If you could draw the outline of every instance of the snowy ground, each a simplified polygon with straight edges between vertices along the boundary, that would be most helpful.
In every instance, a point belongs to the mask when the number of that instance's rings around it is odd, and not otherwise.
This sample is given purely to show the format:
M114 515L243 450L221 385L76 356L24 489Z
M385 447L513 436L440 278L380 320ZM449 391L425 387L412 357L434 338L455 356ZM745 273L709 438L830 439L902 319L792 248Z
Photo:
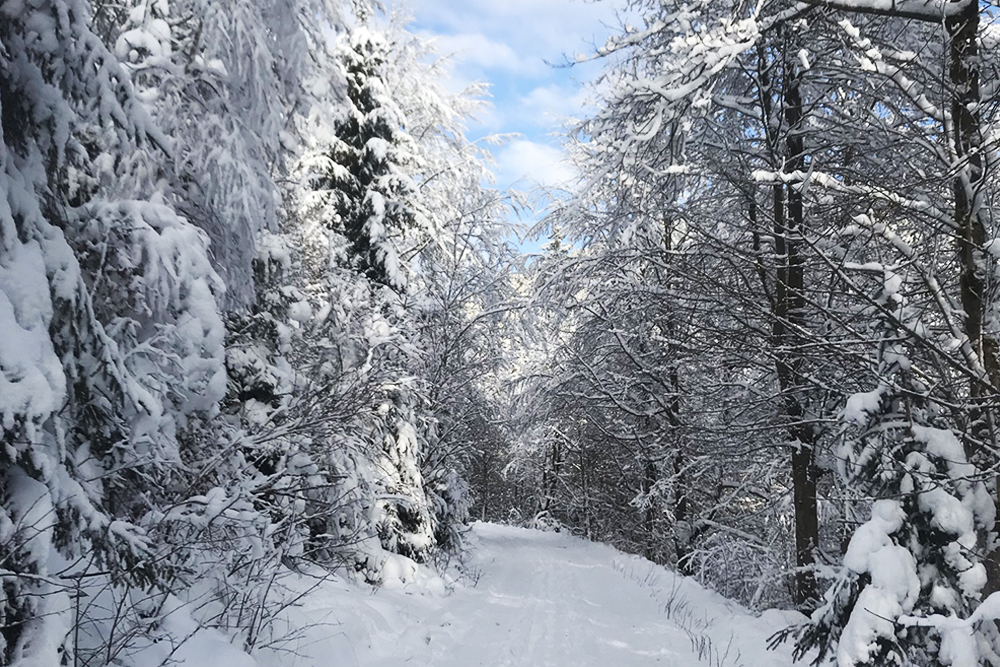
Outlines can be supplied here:
M777 667L791 664L788 646L776 652L766 651L766 638L793 618L774 611L757 618L721 597L640 558L569 536L489 524L476 524L472 536L475 552L471 564L478 576L478 584L457 584L444 591L442 580L410 572L407 585L397 580L372 593L343 582L329 581L315 587L288 615L294 627L275 648L254 654L259 667L399 667L405 665L444 667L502 666L547 667L637 667L659 665L729 667ZM201 664L204 653L192 657L188 664ZM225 660L214 659L212 667L224 667Z

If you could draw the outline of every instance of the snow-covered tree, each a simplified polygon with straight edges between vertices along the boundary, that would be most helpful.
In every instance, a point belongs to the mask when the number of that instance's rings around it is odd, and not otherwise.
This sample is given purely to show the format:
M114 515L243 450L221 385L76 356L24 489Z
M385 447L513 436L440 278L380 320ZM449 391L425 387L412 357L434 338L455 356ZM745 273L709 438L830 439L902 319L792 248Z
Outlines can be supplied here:
M476 417L462 399L478 396L472 363L480 373L495 363L496 349L475 350L486 328L505 312L495 307L504 294L507 263L498 195L483 186L485 154L465 139L463 122L477 103L471 96L448 96L436 81L437 67L422 60L427 47L393 23L389 33L360 25L341 37L339 55L347 95L343 105L327 108L331 121L316 104L302 121L303 142L284 201L289 217L275 234L265 234L256 264L257 298L249 313L230 316L230 409L250 435L241 447L257 503L283 528L288 556L324 563L346 562L378 581L380 563L390 551L425 562L441 549L458 549L469 500L462 474L469 442L464 432ZM490 312L469 316L473 305Z
M416 173L422 168L413 136L408 132L407 119L388 84L387 75L392 46L382 34L359 26L340 39L338 54L346 78L348 103L345 117L336 123L326 171L320 178L316 188L330 192L336 217L327 223L343 235L349 243L347 251L350 261L373 282L398 288L406 287L405 252L409 249L406 245L412 232L426 226L426 215L417 196Z
M569 351L588 349L578 368L561 361L545 368L547 384L596 409L603 396L621 401L620 414L653 412L652 401L623 401L628 391L653 377L670 393L669 373L641 363L643 349L614 342L642 326L629 317L616 281L648 261L656 269L626 287L629 291L658 288L685 327L660 343L683 368L684 404L696 407L685 421L687 432L713 434L709 446L740 463L719 470L724 493L705 504L682 532L695 537L694 558L707 564L717 544L749 544L793 554L796 564L794 598L808 610L816 593L813 563L838 561L837 544L851 526L836 526L836 497L895 493L885 488L860 492L860 478L836 475L839 414L850 397L871 387L875 357L882 340L868 324L886 316L910 351L921 350L917 375L930 418L916 424L959 439L967 463L955 484L979 484L993 464L991 427L982 406L991 403L992 327L989 197L993 166L982 143L992 132L979 78L987 70L978 41L988 38L975 3L879 3L820 1L804 3L634 3L647 19L598 51L624 62L604 76L605 105L580 128L583 187L553 218L581 247L546 276L557 311L572 303L585 313L564 319ZM918 321L900 322L857 278L882 269L904 275L911 311L925 313ZM660 260L642 249L642 240L661 226L674 230L682 242ZM741 531L741 519L718 509L742 507L758 519L768 514L766 498L788 494L788 505L769 505L775 519ZM991 550L987 513L973 523L979 545ZM790 510L797 531L793 548L779 528ZM909 451L933 458L926 440L910 438ZM652 323L668 308L652 305L640 309ZM676 428L667 420L651 429L662 438ZM671 478L669 466L657 472L665 489ZM573 448L594 437L576 430ZM581 347L606 335L608 347ZM769 566L780 571L786 559L778 556ZM774 453L788 456L781 473ZM933 613L918 604L913 615ZM959 238L957 254L947 238Z
M0 566L3 576L1 663L56 663L73 653L66 634L73 624L66 584L48 571L55 558L93 563L117 582L150 587L170 576L154 558L152 541L142 524L149 512L158 506L187 453L186 440L197 435L199 420L214 417L225 381L222 363L224 331L217 304L225 288L210 265L205 236L177 214L154 185L168 140L152 123L122 66L89 27L90 9L85 3L57 1L6 10L0 33L2 44L2 209L0 379L0 409L3 415L3 505L0 514Z
M270 2L180 0L176 2L127 2L114 50L126 64L160 128L172 138L170 161L161 165L178 210L210 235L214 264L229 286L228 305L241 308L252 300L254 247L261 230L276 231L281 216L282 187L287 160L295 155L301 120L320 106L328 110L338 98L340 88L325 31L340 29L344 7L334 0L293 0Z
M257 645L272 614L273 583L286 565L352 566L373 582L390 551L427 561L442 547L457 548L469 500L461 462L448 448L467 447L482 414L465 410L459 397L431 395L453 380L458 387L495 363L496 338L483 342L507 276L497 196L481 183L483 156L459 130L469 107L443 94L423 65L394 53L379 31L353 30L358 42L334 59L327 32L340 29L344 7L338 2L138 2L97 7L75 0L4 6L0 50L0 333L0 580L0 664L128 662L135 646L172 637L163 616L187 600L199 621L228 631L250 651ZM308 165L334 165L338 147L364 157L353 181L334 182L347 168L310 170ZM361 55L373 62L370 85L356 66ZM348 136L352 118L364 141ZM420 141L404 131L419 124ZM481 312L464 311L474 299Z
M823 445L823 422L833 407L825 390L810 383L811 367L826 363L802 353L813 313L805 294L823 281L823 266L808 256L802 240L807 213L795 185L760 188L751 177L755 169L806 160L803 143L810 132L802 117L802 91L792 35L770 16L750 14L741 3L637 3L645 15L645 28L631 29L600 51L626 63L605 74L606 103L599 114L579 127L583 181L576 198L557 212L556 222L586 248L566 263L567 270L595 276L592 284L571 281L562 289L569 300L584 295L580 309L593 315L581 338L594 340L593 328L615 337L607 349L619 348L606 368L585 369L599 389L618 400L632 392L623 413L629 419L660 417L632 427L644 432L657 480L641 486L659 492L672 488L678 543L690 555L692 541L739 534L720 519L719 507L735 507L735 498L727 492L703 500L698 511L681 483L694 478L690 464L709 454L688 433L718 429L715 448L742 452L749 470L762 447L777 453L785 446L788 478L764 497L791 491L796 530L797 599L805 605L814 593L809 570L819 541L816 496L816 459ZM715 383L733 382L760 385L762 398L753 412L729 411L734 398L714 389ZM746 482L723 478L719 484L739 495L750 491ZM694 423L679 412L684 403L698 406ZM744 471L717 466L714 475L742 477ZM672 377L697 378L684 393ZM639 389L646 382L660 384L655 391ZM745 502L761 517L756 498ZM694 392L688 401L669 398ZM668 303L657 305L652 295L660 295ZM765 434L755 442L750 432Z
M994 509L985 477L969 462L965 448L948 424L950 418L933 396L934 390L919 379L928 360L925 351L907 346L899 329L915 326L922 313L906 300L913 287L893 270L872 271L876 284L868 310L873 337L881 340L871 359L877 388L850 396L841 417L844 422L844 440L838 457L841 474L858 499L875 498L869 518L858 525L847 546L839 572L809 623L802 625L797 642L797 656L818 648L815 662L820 664L830 655L841 665L978 664L980 659L991 660L995 635L989 624L970 626L933 622L930 618L970 619L978 606L988 580L983 560L983 538L994 521ZM847 506L844 513L852 515L855 508Z

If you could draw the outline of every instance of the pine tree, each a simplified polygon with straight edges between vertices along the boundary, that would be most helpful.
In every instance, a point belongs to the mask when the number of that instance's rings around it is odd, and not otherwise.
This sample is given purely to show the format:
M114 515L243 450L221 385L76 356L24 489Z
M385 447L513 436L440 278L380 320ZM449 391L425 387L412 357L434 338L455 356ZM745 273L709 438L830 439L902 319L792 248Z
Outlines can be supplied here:
M414 140L406 131L406 118L387 86L386 73L391 46L380 34L359 26L342 39L339 52L347 84L348 102L345 118L336 123L328 170L318 184L319 189L330 191L338 220L330 221L349 243L347 253L351 264L375 283L401 289L407 282L403 256L405 238L412 230L418 230L426 224L425 214L416 195L417 188L413 176L420 165Z
M968 619L980 601L987 574L980 555L985 525L991 517L989 494L966 459L962 445L951 430L918 424L920 393L913 388L899 393L884 387L877 392L879 409L867 416L864 435L854 447L845 448L849 479L855 488L867 486L877 500L871 508L871 518L856 529L845 554L842 569L809 622L800 632L796 651L800 657L813 648L819 648L817 663L834 652L839 664L864 665L951 664L958 651L976 651L973 637L958 637L958 641L973 644L964 649L949 642L948 625L939 625L929 617Z

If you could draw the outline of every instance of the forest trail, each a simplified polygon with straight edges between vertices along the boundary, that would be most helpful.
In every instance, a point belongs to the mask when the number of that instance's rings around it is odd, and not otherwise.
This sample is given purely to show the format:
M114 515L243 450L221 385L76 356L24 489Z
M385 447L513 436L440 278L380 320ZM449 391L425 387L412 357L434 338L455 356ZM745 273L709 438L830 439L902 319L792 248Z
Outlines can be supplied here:
M327 597L326 603L311 595L313 612L328 611L341 628L335 654L362 667L398 667L409 664L430 667L516 666L521 667L644 667L650 665L733 667L775 667L791 665L788 646L777 652L765 651L766 638L790 619L777 611L756 618L735 604L685 578L632 555L570 536L489 524L475 524L472 534L474 554L470 565L479 582L459 587L446 596L419 585L386 587L363 599L363 608Z

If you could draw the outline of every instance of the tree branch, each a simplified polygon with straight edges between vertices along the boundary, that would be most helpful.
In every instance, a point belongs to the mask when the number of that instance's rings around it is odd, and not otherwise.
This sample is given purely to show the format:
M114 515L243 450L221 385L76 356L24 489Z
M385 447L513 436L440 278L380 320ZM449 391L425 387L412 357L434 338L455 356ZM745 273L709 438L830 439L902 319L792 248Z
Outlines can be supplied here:
M975 10L977 6L975 0L808 0L800 0L801 4L845 11L855 13L911 19L920 21L937 23L946 18L955 18Z

